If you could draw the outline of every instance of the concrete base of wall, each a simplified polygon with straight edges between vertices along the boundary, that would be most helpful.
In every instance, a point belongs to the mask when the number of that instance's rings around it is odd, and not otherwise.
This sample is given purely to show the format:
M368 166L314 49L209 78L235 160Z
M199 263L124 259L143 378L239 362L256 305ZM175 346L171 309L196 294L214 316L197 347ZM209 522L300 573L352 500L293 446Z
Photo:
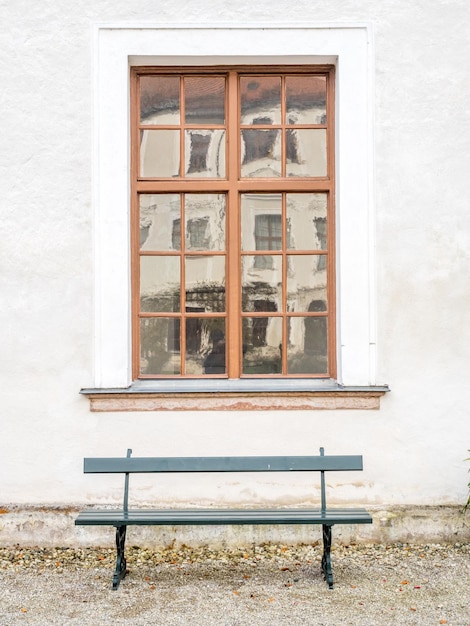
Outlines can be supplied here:
M464 513L461 507L442 506L438 507L391 507L387 509L375 509L367 506L374 519L373 525L334 526L333 538L334 544L367 543L391 544L396 542L422 544L427 543L461 543L470 541L470 512ZM114 530L110 527L92 527L74 526L74 519L79 511L71 508L33 508L12 506L0 509L0 546L5 547L13 545L51 547L105 547L114 545ZM312 528L306 525L266 526L133 527L129 529L127 543L151 548L172 545L227 547L238 547L256 544L277 543L290 545L314 543L321 540L320 528Z

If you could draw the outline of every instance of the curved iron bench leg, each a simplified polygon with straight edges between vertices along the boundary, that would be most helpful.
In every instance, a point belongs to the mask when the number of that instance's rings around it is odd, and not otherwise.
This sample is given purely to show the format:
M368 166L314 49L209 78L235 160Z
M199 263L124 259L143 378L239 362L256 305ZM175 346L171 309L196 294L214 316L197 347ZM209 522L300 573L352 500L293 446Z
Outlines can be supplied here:
M125 550L125 546L126 532L127 526L120 526L116 528L116 546L117 550L116 567L113 577L112 587L114 591L119 587L120 581L123 580L127 572L126 567Z
M331 563L331 552L332 530L332 526L330 525L322 524L323 534L323 544L322 569L324 578L328 585L330 589L333 589L333 577Z

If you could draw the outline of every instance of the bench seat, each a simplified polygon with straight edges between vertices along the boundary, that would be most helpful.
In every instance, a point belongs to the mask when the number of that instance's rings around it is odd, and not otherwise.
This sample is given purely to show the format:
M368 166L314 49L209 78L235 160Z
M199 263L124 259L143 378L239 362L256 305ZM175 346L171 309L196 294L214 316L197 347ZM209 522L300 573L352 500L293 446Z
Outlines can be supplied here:
M78 525L110 525L118 527L122 525L206 525L255 524L324 524L328 525L341 524L361 524L372 523L372 516L364 508L331 508L324 511L319 509L213 509L132 509L128 511L108 509L90 509L82 511L74 522Z

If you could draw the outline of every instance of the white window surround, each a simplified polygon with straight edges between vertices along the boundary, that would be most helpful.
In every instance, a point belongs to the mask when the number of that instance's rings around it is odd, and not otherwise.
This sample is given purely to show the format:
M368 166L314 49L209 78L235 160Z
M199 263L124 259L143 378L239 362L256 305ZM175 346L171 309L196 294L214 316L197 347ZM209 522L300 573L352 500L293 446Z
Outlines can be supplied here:
M372 49L370 27L364 24L274 25L154 25L98 24L94 32L94 166L93 177L95 296L94 390L123 390L131 386L130 263L129 210L130 202L129 149L129 66L134 65L182 65L305 64L334 63L337 69L336 84L337 267L337 313L338 379L332 387L373 387L377 385L376 376L375 285L374 252L372 122ZM301 388L327 387L327 381L304 380ZM174 389L178 381L166 381L168 390ZM148 383L139 383L148 389Z

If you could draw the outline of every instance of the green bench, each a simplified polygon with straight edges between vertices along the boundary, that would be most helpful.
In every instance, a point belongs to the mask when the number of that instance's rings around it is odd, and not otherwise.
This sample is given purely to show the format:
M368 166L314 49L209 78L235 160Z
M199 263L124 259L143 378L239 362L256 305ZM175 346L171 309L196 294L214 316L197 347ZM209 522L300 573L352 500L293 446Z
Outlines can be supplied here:
M123 507L118 509L87 509L79 513L74 524L86 526L107 525L116 527L116 544L117 552L116 567L113 579L113 589L117 589L126 572L125 545L127 525L149 525L172 526L195 525L322 524L323 542L322 571L329 588L333 588L333 578L330 553L332 537L332 526L336 524L372 524L372 516L364 508L328 508L326 504L325 481L325 471L359 471L363 469L362 456L325 456L321 447L319 456L263 457L131 457L132 450L128 450L127 457L119 458L84 458L84 473L124 473L125 477ZM130 473L157 473L284 472L314 472L320 472L321 504L320 508L226 509L128 509L129 477Z

